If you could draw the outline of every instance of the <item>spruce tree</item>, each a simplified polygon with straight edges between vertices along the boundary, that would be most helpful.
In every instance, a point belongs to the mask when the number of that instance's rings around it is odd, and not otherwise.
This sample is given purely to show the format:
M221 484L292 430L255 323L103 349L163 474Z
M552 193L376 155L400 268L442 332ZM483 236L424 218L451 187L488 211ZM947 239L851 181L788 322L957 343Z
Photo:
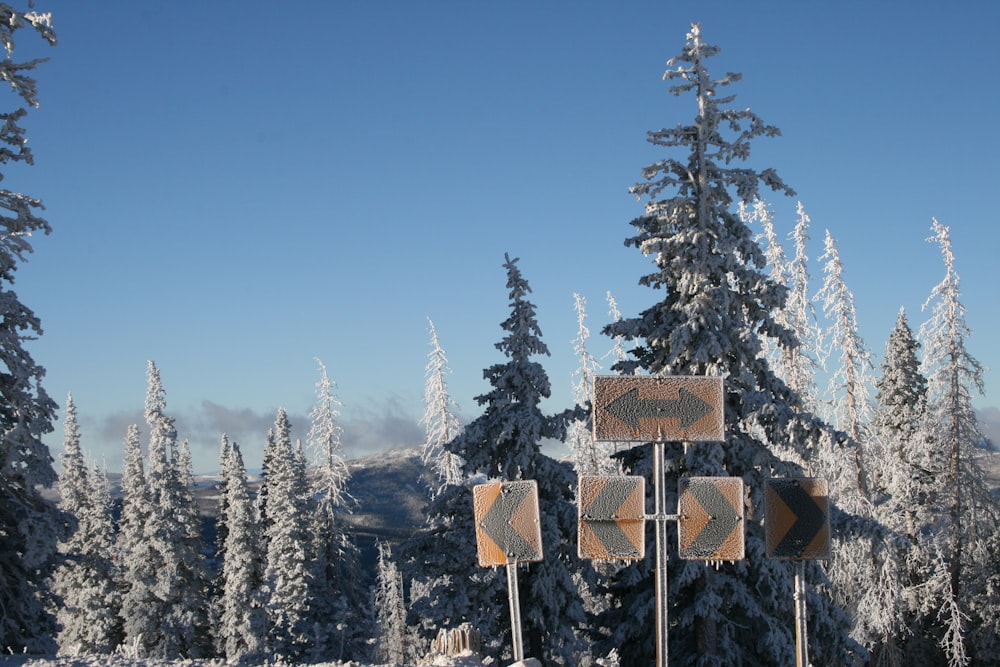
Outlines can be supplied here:
M582 644L578 633L586 619L573 577L573 570L581 566L575 554L576 509L572 490L575 480L570 467L540 453L543 439L565 440L567 420L577 416L576 411L551 416L543 414L539 403L552 392L547 374L534 357L549 354L535 316L535 307L527 298L531 291L515 260L505 256L511 315L500 325L506 334L496 346L508 360L483 370L492 390L475 398L485 411L446 447L464 461L464 476L510 481L537 480L544 561L529 565L519 579L525 654L538 657L548 664L573 665ZM450 627L467 620L475 623L491 650L496 651L498 642L509 648L510 623L503 612L508 602L495 572L467 574L477 561L474 550L456 545L455 553L445 553L457 540L475 542L471 493L467 486L447 486L433 503L431 510L450 519L433 523L428 534L443 538L436 544L417 541L411 548L428 562L427 573L440 575L435 584L448 583L453 591L434 589L426 601L414 602L414 607L435 614ZM461 601L441 601L440 596L454 595L454 589L461 589ZM454 536L443 537L440 530L445 525ZM425 552L438 551L437 559ZM456 577L449 582L447 576L454 572Z
M405 660L405 641L407 636L405 603L402 577L393 559L390 545L380 541L377 545L378 558L376 583L373 591L372 600L376 615L377 634L377 659L390 664L403 664Z
M222 594L220 600L219 619L216 636L219 653L229 661L258 660L263 657L263 644L267 629L262 587L263 581L263 554L260 549L259 530L248 486L244 462L238 446L235 443L223 448L227 460L223 468L226 474L225 485L226 505L224 545L219 550L223 554L222 569Z
M591 421L589 411L570 422L567 431L567 445L571 453L575 470L578 476L583 475L611 474L616 472L616 465L610 456L611 447L606 443L596 441L593 436ZM577 405L589 407L592 403L593 381L600 368L599 364L587 348L587 343L590 333L585 323L586 315L586 300L581 295L574 293L574 304L577 316L578 332L577 337L573 342L579 364L573 375L573 400Z
M1000 650L1000 580L993 566L1000 558L1000 508L986 483L980 454L987 441L979 428L971 401L972 391L983 392L983 367L967 350L966 342L971 333L966 321L949 229L933 219L931 241L939 245L945 266L945 277L933 290L924 307L931 307L932 316L919 330L924 352L922 371L928 380L927 434L934 451L933 465L938 512L936 544L947 574L937 578L940 615L944 631L939 641L951 665L973 664L994 658Z
M4 540L0 555L0 649L16 652L54 650L52 616L46 611L47 579L54 565L61 521L54 503L44 497L39 488L51 485L56 479L49 450L41 439L51 431L57 407L41 385L46 370L34 361L25 344L43 333L40 321L12 289L18 266L32 253L31 236L52 231L47 221L37 214L42 207L41 200L0 187L0 363L5 371L0 376L0 535ZM39 106L36 82L31 73L42 60L15 61L15 44L32 31L51 46L57 43L49 15L31 11L20 11L5 3L0 10L0 40L6 48L6 57L0 61L0 77L16 96L13 105ZM0 114L0 166L34 163L21 121L28 112L22 107Z
M53 590L58 600L56 618L59 628L56 640L61 654L109 654L120 644L119 593L115 580L115 569L112 558L112 520L110 495L106 478L99 470L88 471L82 454L76 409L71 395L67 398L64 427L64 450L60 480L60 507L75 523L68 538L59 545L63 558L53 577Z
M723 378L726 443L667 447L666 489L675 489L680 475L741 476L748 490L754 519L746 524L746 561L709 568L695 561L679 561L672 551L669 566L670 658L674 665L769 665L794 663L791 611L793 576L787 563L765 559L762 517L764 478L802 476L802 469L775 454L794 447L805 458L834 433L802 407L801 398L773 373L763 354L762 337L772 338L781 349L798 345L793 332L776 321L774 313L784 307L788 290L763 273L767 260L749 228L734 210L735 204L760 198L761 187L792 194L773 169L758 171L733 165L749 156L752 139L780 134L750 110L731 107L734 98L721 90L740 79L737 73L713 80L705 62L720 50L702 41L700 27L694 23L683 51L668 62L667 78L672 95L693 95L698 111L693 123L648 133L651 144L688 152L683 158L665 157L642 170L644 179L630 190L645 202L645 214L632 222L637 233L625 241L653 259L655 271L640 278L640 284L663 291L663 298L640 314L609 325L604 332L632 341L631 359L616 364L615 370L631 374L640 369L652 375L718 376ZM605 635L605 650L618 649L623 664L648 664L654 659L652 549L646 559L616 573L610 590L622 603L604 614L599 624ZM849 638L847 616L829 600L822 568L807 563L810 623L810 657L818 664L851 664L863 649ZM634 474L649 475L651 446L639 446L624 453L623 461ZM668 508L677 496L668 492Z
M310 414L311 423L308 438L308 445L316 462L312 485L313 506L310 512L310 530L312 545L310 586L311 652L314 659L365 659L369 652L367 646L368 633L367 592L362 585L359 551L351 537L347 518L354 504L346 489L350 472L344 460L339 408L341 403L334 393L335 384L328 375L325 365L317 359L321 376L316 386L317 401Z
M308 647L310 629L308 625L310 602L309 596L310 558L304 475L291 441L289 421L285 410L281 407L277 414L273 429L274 441L268 475L268 521L266 525L267 549L265 581L269 591L267 606L269 629L267 635L270 653L279 659L290 660L299 658Z
M461 432L461 423L456 415L457 407L448 392L446 377L450 372L445 351L440 344L436 329L432 321L428 319L431 337L431 347L425 372L424 413L422 420L425 427L425 440L421 449L421 457L424 464L434 472L431 488L432 495L436 494L440 486L458 484L461 480L461 460L444 446Z

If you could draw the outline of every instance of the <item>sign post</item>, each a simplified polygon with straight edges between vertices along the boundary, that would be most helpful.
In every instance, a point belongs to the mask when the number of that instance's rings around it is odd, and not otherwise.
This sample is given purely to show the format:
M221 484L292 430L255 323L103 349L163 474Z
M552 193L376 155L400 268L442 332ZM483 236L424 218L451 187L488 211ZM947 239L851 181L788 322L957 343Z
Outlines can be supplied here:
M478 558L481 567L506 565L512 632L512 651L515 661L524 660L517 573L518 562L535 562L543 560L538 503L537 482L530 481L500 482L476 485L473 489Z
M767 558L797 561L796 566L793 595L795 612L796 644L796 667L808 667L807 616L805 578L805 560L831 559L829 504L827 481L821 478L766 479L765 494L765 550Z
M664 442L716 442L724 440L723 385L721 378L681 376L595 376L593 407L594 438L598 441L649 442L653 444L653 480L654 514L645 518L655 521L656 561L655 571L656 617L656 654L658 667L666 667L668 659L668 588L667 520L677 520L679 516L667 514L664 478Z

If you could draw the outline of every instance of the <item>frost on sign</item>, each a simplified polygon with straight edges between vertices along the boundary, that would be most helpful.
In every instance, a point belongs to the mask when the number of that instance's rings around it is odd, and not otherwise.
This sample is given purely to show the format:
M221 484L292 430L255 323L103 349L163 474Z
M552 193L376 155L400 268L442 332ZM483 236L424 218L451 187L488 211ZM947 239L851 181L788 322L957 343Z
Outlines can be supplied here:
M487 567L542 560L542 546L536 481L499 482L477 485L473 489L473 500L475 516L478 559L480 566Z
M581 558L603 560L638 560L644 558L645 524L645 481L643 477L633 476L581 476L579 482L578 554Z
M721 378L698 376L595 376L594 381L594 438L599 441L642 442L718 442L724 440L723 385Z
M744 481L738 477L690 477L680 479L678 487L678 526L679 558L694 560L731 561L742 560L745 556L744 525Z

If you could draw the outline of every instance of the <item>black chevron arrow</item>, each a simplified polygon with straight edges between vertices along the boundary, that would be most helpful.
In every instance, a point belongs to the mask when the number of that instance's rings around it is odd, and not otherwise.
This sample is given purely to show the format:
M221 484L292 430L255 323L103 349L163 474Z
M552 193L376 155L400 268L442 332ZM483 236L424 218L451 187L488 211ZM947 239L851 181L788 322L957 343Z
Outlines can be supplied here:
M480 527L504 552L511 561L531 560L537 557L537 549L513 527L512 522L523 502L528 498L532 488L530 484L513 482L504 484L500 493L483 518Z
M796 520L773 550L773 557L782 558L799 558L819 532L826 526L827 515L799 483L795 479L781 480L774 479L769 482L774 491L795 515Z
M692 481L687 487L687 492L691 494L710 518L708 522L687 548L683 557L692 559L709 558L717 552L741 522L742 518L714 483Z
M603 408L632 429L639 429L639 420L645 418L679 418L681 428L688 428L714 410L713 406L684 388L679 388L678 399L639 399L638 388L633 388L609 403Z
M633 487L619 483L615 480L610 480L584 510L581 518L587 522L587 526L610 554L618 558L636 558L641 556L641 552L632 542L617 522L619 509L628 499Z

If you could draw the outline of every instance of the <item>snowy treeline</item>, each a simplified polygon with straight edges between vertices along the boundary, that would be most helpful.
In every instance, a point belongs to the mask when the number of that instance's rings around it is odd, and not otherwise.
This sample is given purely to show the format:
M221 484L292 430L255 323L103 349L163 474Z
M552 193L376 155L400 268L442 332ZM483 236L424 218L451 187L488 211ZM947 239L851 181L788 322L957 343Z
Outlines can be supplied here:
M639 285L655 290L650 307L629 317L609 298L611 351L599 359L590 352L585 299L576 294L578 372L572 377L575 405L550 415L540 408L552 385L540 360L549 354L518 258L503 257L510 312L496 346L506 360L483 369L490 390L476 398L481 414L462 427L447 389L448 360L432 323L427 369L424 454L430 505L426 526L399 545L380 545L376 587L362 591L357 548L344 520L351 509L334 386L322 364L307 443L292 442L287 414L280 409L266 438L261 487L252 493L239 445L222 436L217 543L204 545L193 501L190 451L173 426L157 366L149 364L144 428L134 425L125 434L121 513L114 513L105 473L85 462L72 395L65 406L60 505L54 508L37 490L56 478L41 436L51 430L56 407L38 384L44 372L21 347L22 335L39 333L39 323L7 288L32 232L49 228L31 213L37 201L0 190L7 216L0 270L6 312L0 345L7 371L0 377L3 503L0 507L0 646L14 650L164 658L221 656L231 660L307 662L346 660L415 664L425 658L437 633L467 624L477 631L484 654L500 661L511 659L506 583L496 570L477 567L471 487L488 479L537 481L545 560L522 567L519 583L526 654L552 665L640 665L654 662L653 549L643 561L626 564L585 562L576 557L577 475L621 472L650 476L652 447L596 444L589 433L592 379L609 356L608 373L723 377L726 445L667 444L666 489L686 475L740 476L747 487L746 560L712 565L670 557L668 585L671 665L777 665L794 664L793 582L790 564L765 558L762 498L765 478L821 475L830 481L835 545L830 562L807 562L810 661L816 665L985 665L1000 653L1000 509L984 478L986 444L971 405L972 391L982 391L982 369L966 348L968 335L949 229L933 219L930 240L942 251L943 279L928 294L928 318L915 334L902 310L879 365L858 332L854 299L834 236L825 234L821 286L813 286L806 252L810 220L800 203L788 253L764 194L794 195L777 173L742 168L754 140L780 133L723 91L741 76L711 77L707 61L717 53L694 24L681 53L668 62L669 91L694 100L694 120L648 134L665 156L645 169L632 191L645 205L626 241L653 263ZM43 16L13 13L0 31L31 27L53 40ZM22 152L3 151L1 161L27 159L15 113L6 117L5 134ZM25 101L35 104L33 82L16 66L6 76ZM541 452L544 441L567 442L573 460L557 461Z

